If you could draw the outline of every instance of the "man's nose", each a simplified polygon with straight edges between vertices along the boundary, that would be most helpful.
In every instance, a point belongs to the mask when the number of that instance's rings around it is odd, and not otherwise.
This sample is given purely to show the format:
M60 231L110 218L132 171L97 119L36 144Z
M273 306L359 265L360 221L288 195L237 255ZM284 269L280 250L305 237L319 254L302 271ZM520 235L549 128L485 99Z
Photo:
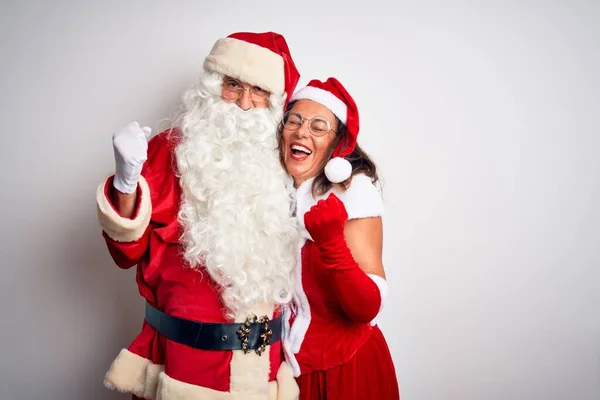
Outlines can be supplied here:
M244 90L239 98L237 102L237 104L242 110L247 111L252 108L253 108L253 102L251 98L250 92L246 90Z

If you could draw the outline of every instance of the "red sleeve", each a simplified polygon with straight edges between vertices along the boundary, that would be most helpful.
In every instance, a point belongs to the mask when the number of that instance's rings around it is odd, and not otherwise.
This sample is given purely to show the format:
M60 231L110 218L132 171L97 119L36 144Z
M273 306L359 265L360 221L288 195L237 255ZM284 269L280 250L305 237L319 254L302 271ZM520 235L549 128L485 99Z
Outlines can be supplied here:
M117 216L122 219L120 226L111 228L107 225L102 232L104 238L110 254L117 265L121 268L126 269L136 265L146 253L151 229L151 223L145 224L141 216L140 212L147 212L142 209L144 196L149 196L148 192L144 193L141 183L138 182L136 207L132 218L122 218L111 202L114 189L112 184L114 176L110 176L105 182L103 196ZM133 221L139 221L132 230L122 229L119 233L118 229L131 221L133 227ZM140 237L136 238L140 232L142 232Z
M168 138L168 132L164 131L152 138L148 144L148 157L142 168L137 190L137 201L134 213L131 218L124 218L116 210L111 200L114 192L113 181L114 175L110 176L101 183L97 190L97 204L98 218L102 229L102 233L111 255L118 266L122 268L129 268L137 264L147 252L148 248L150 233L152 229L153 211L161 206L154 203L160 202L163 197L160 193L161 185L164 185L168 167L170 166L173 148Z
M174 189L179 187L172 169L174 160L174 151L178 130L171 136L171 131L167 130L153 137L148 143L148 158L143 166L137 189L137 203L132 218L124 218L116 210L111 200L114 189L112 184L114 176L110 176L98 187L97 194L98 217L108 249L116 264L122 268L128 268L137 264L145 255L148 249L150 235L155 226L160 226L170 223L176 213L180 195Z

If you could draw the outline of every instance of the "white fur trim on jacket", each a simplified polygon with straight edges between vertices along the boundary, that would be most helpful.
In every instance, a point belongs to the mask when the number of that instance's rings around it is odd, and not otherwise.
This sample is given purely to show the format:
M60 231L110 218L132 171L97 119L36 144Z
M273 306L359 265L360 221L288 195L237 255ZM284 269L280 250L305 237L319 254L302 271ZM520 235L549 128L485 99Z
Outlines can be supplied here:
M302 342L311 321L311 315L310 306L302 284L302 265L301 252L307 238L301 237L298 244L297 253L297 265L295 271L295 279L297 287L296 296L294 300L296 308L295 312L296 316L293 324L290 328L291 309L287 308L284 309L284 329L282 343L285 358L295 377L299 376L301 372L299 365L294 355L299 352Z
M299 398L299 388L296 381L292 370L289 365L285 362L283 362L278 370L276 378L277 382L277 387L276 396L274 397L271 395L272 400L295 400Z
M306 240L312 240L304 224L304 214L321 199L325 199L332 191L344 204L350 219L377 217L383 216L384 210L383 203L380 193L369 177L363 174L358 174L353 177L349 188L345 191L332 189L323 195L313 198L311 189L314 178L303 182L297 190L296 195L296 219L303 238L298 247L300 252ZM299 352L306 333L310 324L311 318L310 306L302 285L302 262L300 254L297 259L299 263L296 272L297 295L295 299L296 307L296 315L293 325L289 327L290 311L286 311L284 322L286 328L283 343L284 353L286 360L290 365L296 378L302 372L294 355Z
M296 204L296 217L303 237L312 241L312 239L306 230L304 224L304 214L321 199L326 199L332 191L343 202L347 212L349 220L354 219L383 216L384 211L383 202L379 191L375 185L371 182L371 178L363 174L356 174L352 179L349 188L345 191L332 188L325 194L313 198L311 189L314 178L306 181L301 184L297 191Z
M298 395L294 395L288 396L287 393L282 393L281 388L276 380L268 383L267 393L223 392L204 387L189 384L169 377L165 372L160 372L157 394L156 400L294 400L298 399ZM298 390L296 385L296 391Z
M123 348L112 364L105 376L104 385L110 389L125 393L132 393L139 397L147 399L155 399L159 375L164 369L162 365L154 364L150 361Z
M213 71L229 76L259 87L281 96L285 93L284 61L281 56L268 49L258 45L234 38L224 38L217 41L214 45L211 51L204 61L204 67L206 70Z
M96 195L97 205L97 212L100 225L110 238L119 242L131 242L137 240L142 236L149 224L151 218L152 210L150 191L148 184L144 177L140 177L139 182L141 193L137 201L139 202L137 216L133 219L123 217L119 215L105 194L105 187L110 177L98 186Z
M178 399L185 400L189 399L224 400L251 399L260 400L271 399L275 400L286 399L295 399L295 397L279 397L284 393L293 393L295 381L292 377L293 384L286 379L292 374L279 368L276 381L269 382L270 368L270 346L267 346L265 352L260 356L254 352L245 354L241 351L233 351L230 366L230 388L229 392L220 391L183 382L173 378L164 373L160 374L157 392L157 399L169 400ZM274 305L263 304L251 311L258 316L267 315L272 318L274 310ZM247 314L236 316L235 321L241 323L245 322Z
M377 315L373 319L370 323L371 326L375 326L378 322L384 306L385 300L387 298L388 286L387 281L379 275L371 274L367 274L368 277L372 279L379 289L381 301L380 308Z
M230 367L230 391L244 393L262 393L264 395L268 393L268 382L270 370L270 346L267 346L265 352L260 356L254 352L245 354L241 351L233 351ZM258 316L267 315L272 318L274 310L274 306L264 304L251 311ZM245 322L248 314L241 314L235 317L235 321L241 323Z
M343 124L347 124L347 107L345 103L333 94L331 92L312 86L306 86L294 94L291 98L290 102L305 99L311 100L321 104L328 108Z

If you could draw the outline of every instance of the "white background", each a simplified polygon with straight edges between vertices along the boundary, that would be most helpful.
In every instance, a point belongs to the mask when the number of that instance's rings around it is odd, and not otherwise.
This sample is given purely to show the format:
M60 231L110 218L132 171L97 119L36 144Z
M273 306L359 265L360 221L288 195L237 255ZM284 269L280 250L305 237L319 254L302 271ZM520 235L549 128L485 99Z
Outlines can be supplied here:
M384 258L391 292L381 325L394 357L403 400L587 400L600 399L600 161L597 155L600 148L600 1L583 1L385 2L272 1L19 1L0 2L0 82L2 219L0 301L0 399L127 399L102 387L103 375L120 348L127 346L141 326L143 310L132 270L122 271L113 264L101 237L95 214L95 186L114 168L110 134L133 118L158 130L158 121L172 114L183 90L201 74L202 61L216 39L237 31L276 31L285 34L305 84L310 78L338 77L355 97L362 115L359 141L378 163L383 180L386 205Z

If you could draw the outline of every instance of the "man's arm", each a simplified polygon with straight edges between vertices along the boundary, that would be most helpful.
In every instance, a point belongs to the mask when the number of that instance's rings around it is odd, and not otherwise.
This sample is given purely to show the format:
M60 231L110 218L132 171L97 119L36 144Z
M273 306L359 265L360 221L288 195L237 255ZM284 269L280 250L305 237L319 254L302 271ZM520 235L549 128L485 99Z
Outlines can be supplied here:
M149 186L145 178L141 176L138 183L138 187L133 194L126 199L130 204L125 204L126 207L130 207L128 214L123 215L118 209L119 205L113 203L110 199L119 198L115 194L116 190L113 185L114 176L110 176L98 187L97 198L98 218L103 231L103 235L111 255L118 266L122 268L128 268L137 264L147 251L152 210Z
M117 265L123 268L128 268L138 263L147 250L148 244L148 229L152 212L149 186L144 177L148 172L148 142L151 132L150 127L142 127L135 121L129 123L114 133L112 137L115 162L115 174L107 179L98 187L97 194L98 216L108 248Z
M117 211L122 217L127 218L131 218L135 211L136 207L137 195L137 191L130 193L125 193L118 191L120 190L115 189L112 198L112 203Z

